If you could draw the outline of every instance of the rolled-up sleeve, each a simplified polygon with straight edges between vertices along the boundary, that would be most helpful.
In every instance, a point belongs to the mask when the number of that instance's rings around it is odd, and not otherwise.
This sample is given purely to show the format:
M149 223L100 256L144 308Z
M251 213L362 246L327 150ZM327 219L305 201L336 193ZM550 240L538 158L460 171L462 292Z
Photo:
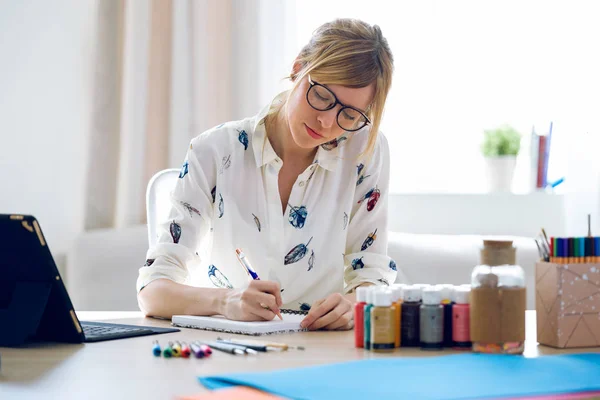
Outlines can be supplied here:
M373 155L363 168L359 168L357 179L361 182L357 187L349 223L346 245L344 278L345 282L344 292L348 293L358 286L364 283L371 283L377 285L390 285L396 280L396 263L387 256L388 234L387 230L388 220L389 164L389 149L386 137L379 133Z
M216 178L216 165L214 161L213 152L203 144L203 134L192 140L175 186L171 194L171 208L168 219L164 221L159 221L157 244L148 250L145 263L139 270L136 286L138 292L151 282L157 279L165 278L178 283L186 283L189 278L188 266L192 263L200 261L197 254L200 243L206 236L211 224L213 209L213 196Z

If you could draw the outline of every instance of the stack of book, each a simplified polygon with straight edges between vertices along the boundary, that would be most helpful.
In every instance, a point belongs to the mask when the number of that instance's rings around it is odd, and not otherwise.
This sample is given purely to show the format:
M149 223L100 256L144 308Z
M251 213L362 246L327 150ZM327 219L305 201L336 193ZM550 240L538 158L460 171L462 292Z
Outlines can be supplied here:
M531 140L531 157L532 163L531 167L534 174L536 188L541 189L546 188L548 185L547 177L552 134L552 129L553 125L551 121L548 132L544 133L538 133L534 127L532 131Z

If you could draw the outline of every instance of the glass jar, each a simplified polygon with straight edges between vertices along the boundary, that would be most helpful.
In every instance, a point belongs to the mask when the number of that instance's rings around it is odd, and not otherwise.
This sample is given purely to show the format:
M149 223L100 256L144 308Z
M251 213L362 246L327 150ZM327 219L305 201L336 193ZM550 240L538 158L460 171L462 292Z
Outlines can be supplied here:
M485 240L481 252L481 263L473 269L471 279L471 312L470 329L473 351L481 353L510 354L522 354L524 350L526 295L524 270L516 264L516 249L512 246L512 241L494 240Z

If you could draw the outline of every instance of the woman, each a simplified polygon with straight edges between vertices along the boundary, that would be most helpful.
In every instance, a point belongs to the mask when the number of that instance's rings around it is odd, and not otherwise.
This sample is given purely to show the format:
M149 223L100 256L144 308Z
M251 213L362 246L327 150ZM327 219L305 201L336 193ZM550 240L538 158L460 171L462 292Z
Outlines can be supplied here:
M281 94L255 117L220 125L192 139L173 194L170 219L165 222L157 245L148 251L146 265L140 269L137 286L140 308L148 315L170 318L174 314L201 315L220 314L235 320L271 320L283 309L310 310L301 325L309 329L353 329L354 288L364 285L387 285L395 280L397 266L387 255L387 198L389 174L389 152L386 139L378 130L393 73L393 58L388 45L379 28L357 20L341 19L320 26L296 59L290 77L294 88ZM237 259L236 248L241 248L262 280L251 280Z

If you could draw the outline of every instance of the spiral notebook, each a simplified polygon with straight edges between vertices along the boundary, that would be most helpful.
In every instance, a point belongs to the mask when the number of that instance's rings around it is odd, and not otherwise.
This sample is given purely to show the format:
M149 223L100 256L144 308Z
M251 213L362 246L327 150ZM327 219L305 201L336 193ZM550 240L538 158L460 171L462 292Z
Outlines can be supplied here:
M239 334L252 335L256 336L263 335L298 332L308 330L300 327L300 323L308 312L302 311L283 309L281 310L283 321L276 318L270 321L256 321L250 322L229 320L219 315L209 316L173 315L172 320L173 326Z

